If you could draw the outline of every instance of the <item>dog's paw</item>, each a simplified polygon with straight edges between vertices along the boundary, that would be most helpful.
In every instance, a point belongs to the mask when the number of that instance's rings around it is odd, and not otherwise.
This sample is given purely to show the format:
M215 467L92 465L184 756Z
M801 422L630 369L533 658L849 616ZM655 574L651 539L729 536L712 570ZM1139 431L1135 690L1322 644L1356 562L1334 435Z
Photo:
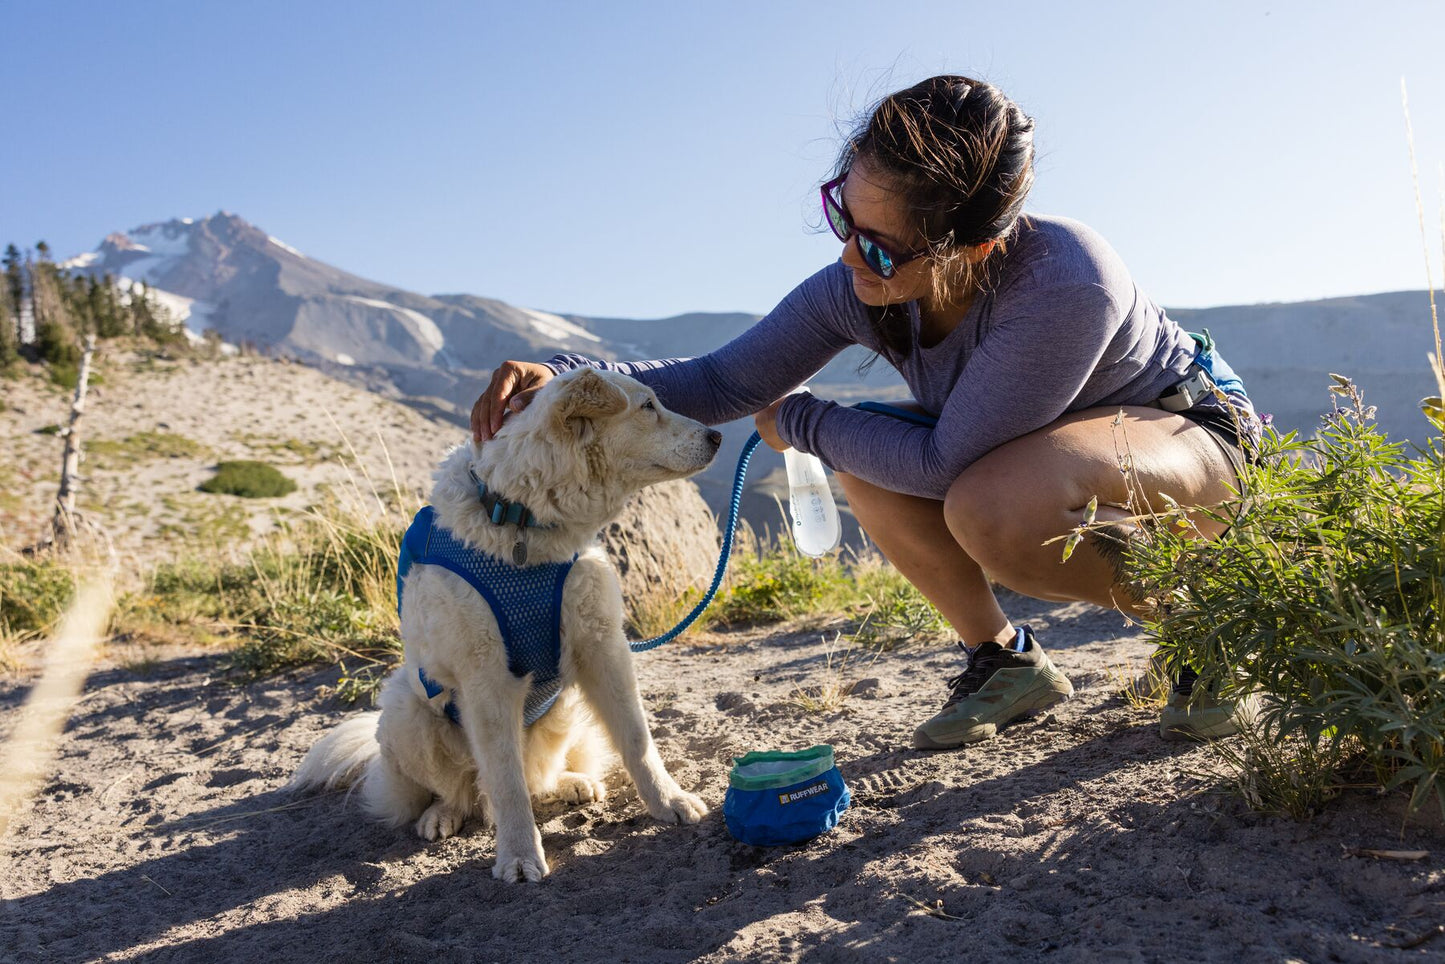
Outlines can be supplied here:
M535 854L521 855L499 852L492 871L493 877L506 883L515 883L523 881L538 882L550 872L543 853L539 849Z
M606 788L603 782L583 773L565 772L560 776L552 796L564 802L574 804L582 804L606 800Z
M460 829L464 821L464 816L438 799L425 810L415 825L416 832L423 840L436 841L451 836Z
M710 811L702 799L677 787L673 787L670 791L665 792L659 804L649 806L649 812L653 817L661 822L672 824L696 824Z

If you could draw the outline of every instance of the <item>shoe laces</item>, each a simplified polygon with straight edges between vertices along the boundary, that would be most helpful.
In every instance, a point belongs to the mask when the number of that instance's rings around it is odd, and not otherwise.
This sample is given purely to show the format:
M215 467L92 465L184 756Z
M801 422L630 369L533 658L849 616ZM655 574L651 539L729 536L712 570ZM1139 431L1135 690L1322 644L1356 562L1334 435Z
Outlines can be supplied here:
M945 709L977 691L993 674L1000 662L1000 658L1005 651L1002 647L995 643L984 653L987 642L971 649L960 641L959 645L967 655L967 664L964 671L948 680L950 695L944 705Z
M1179 672L1173 686L1173 693L1186 697L1192 696L1194 687L1198 680L1198 675L1196 671L1186 665Z

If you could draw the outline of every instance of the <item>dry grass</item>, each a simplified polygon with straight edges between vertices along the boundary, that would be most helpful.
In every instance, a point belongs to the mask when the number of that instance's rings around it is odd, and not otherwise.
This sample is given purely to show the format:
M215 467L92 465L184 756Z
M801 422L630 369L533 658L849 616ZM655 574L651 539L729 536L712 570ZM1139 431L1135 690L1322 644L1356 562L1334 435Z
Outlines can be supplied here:
M817 714L834 712L842 708L857 684L860 666L857 649L851 646L840 651L838 647L843 635L836 632L825 654L825 663L822 682L813 685L795 688L786 701L806 713ZM861 664L861 669L866 670L877 660L881 651L874 649Z
M1173 682L1165 666L1162 655L1157 652L1146 660L1121 663L1112 667L1109 676L1114 689L1132 708L1143 710L1157 710L1162 708L1167 701Z

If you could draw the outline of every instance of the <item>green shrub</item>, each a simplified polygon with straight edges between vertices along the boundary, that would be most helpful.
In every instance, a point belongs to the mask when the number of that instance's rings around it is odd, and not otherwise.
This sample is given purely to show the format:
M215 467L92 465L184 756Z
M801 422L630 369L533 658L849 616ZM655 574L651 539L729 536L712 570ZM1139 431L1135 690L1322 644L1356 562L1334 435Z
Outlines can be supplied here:
M918 641L937 641L951 636L953 630L935 607L896 569L880 560L853 566L853 577L861 599L855 607L863 612L862 621L851 637L853 641L869 649L880 651L890 651Z
M47 632L64 611L75 589L74 575L69 568L51 559L0 564L0 636L35 636Z
M52 383L64 389L71 390L75 389L79 380L79 372L78 365L65 362L57 362L51 364L48 369L48 375Z
M1172 669L1189 662L1234 690L1257 689L1268 695L1260 732L1266 745L1303 747L1305 751L1269 761L1270 768L1338 766L1341 746L1357 745L1385 787L1410 786L1414 808L1439 791L1445 775L1445 630L1439 617L1445 600L1445 468L1439 436L1430 440L1428 449L1410 454L1381 435L1353 384L1337 375L1334 391L1347 405L1328 416L1315 439L1271 436L1265 460L1243 474L1241 499L1214 514L1234 524L1227 537L1211 542L1188 538L1176 510L1156 520L1128 553L1153 614L1146 627L1160 642ZM1318 784L1317 775L1295 773L1288 778L1301 785Z
M47 374L50 381L55 385L67 391L72 391L77 387L79 380L79 361L54 361L47 366ZM105 385L105 377L93 366L90 371L87 380L88 389Z
M74 332L67 322L60 320L46 322L42 321L35 326L33 347L39 357L56 368L76 369L83 354Z
M715 617L723 622L748 624L781 620L816 612L829 607L828 603L841 603L849 588L847 574L838 556L834 555L815 560L801 555L789 544L776 544L760 555L735 555L732 560L734 567L729 588L724 597L714 602L717 611Z
M297 489L295 482L267 463L245 460L219 462L215 477L201 484L200 489L205 492L227 494L250 498L265 498L283 496Z

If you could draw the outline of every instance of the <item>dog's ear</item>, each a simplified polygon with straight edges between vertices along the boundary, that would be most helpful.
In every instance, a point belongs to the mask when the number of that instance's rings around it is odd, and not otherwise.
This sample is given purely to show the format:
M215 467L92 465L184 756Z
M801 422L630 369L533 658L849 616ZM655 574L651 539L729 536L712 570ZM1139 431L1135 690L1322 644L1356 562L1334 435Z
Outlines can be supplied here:
M582 427L581 422L620 413L627 408L628 402L626 394L595 371L589 369L574 378L567 384L557 409L559 419L574 431Z

